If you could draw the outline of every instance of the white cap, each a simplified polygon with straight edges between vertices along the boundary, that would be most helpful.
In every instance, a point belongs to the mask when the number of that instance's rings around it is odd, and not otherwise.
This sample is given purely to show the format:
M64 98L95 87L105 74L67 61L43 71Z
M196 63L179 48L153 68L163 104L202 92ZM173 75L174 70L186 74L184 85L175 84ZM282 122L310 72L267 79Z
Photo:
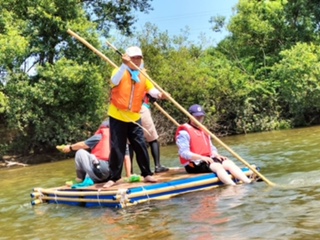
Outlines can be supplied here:
M139 56L143 57L142 52L140 48L136 46L131 46L133 47L129 47L126 51L126 54L130 57Z

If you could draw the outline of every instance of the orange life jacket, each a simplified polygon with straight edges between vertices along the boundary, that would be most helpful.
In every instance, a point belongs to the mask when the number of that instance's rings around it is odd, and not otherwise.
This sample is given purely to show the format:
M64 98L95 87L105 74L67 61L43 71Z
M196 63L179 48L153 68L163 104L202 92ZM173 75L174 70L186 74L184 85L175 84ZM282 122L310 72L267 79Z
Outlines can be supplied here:
M139 113L142 105L146 89L146 78L144 75L140 74L139 75L140 82L135 82L131 79L131 75L127 69L124 74L121 81L120 81L119 85L116 86L112 88L111 93L111 103L119 109L122 110L129 111L137 113Z
M175 138L178 136L180 131L183 130L187 131L190 137L190 151L197 154L210 157L212 151L210 143L210 136L202 130L200 129L195 128L189 124L187 123L186 123L178 127ZM185 166L186 165L191 161L187 159L185 159L180 156L180 160L181 164Z
M102 136L101 140L99 142L91 151L91 153L95 155L97 159L107 161L109 160L110 150L110 131L108 127L101 127L96 131L95 135L101 134Z

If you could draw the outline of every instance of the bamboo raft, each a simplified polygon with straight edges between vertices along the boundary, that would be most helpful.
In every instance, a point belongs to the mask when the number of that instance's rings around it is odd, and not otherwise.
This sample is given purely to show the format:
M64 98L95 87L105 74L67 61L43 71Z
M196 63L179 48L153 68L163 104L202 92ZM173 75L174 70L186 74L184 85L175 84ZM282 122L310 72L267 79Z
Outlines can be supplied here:
M127 183L121 180L109 189L103 189L102 187L104 183L96 184L89 187L73 189L69 186L64 186L53 188L43 189L45 188L34 188L31 194L31 204L35 205L43 203L56 204L65 204L73 206L89 207L101 207L122 208L153 200L161 200L168 199L175 196L191 192L212 189L224 185L217 177L215 173L195 174L187 174L184 168L175 168L163 173L156 174L157 183L145 183L143 182ZM253 178L254 173L248 168L242 168L242 170L248 177ZM240 182L234 179L236 182Z

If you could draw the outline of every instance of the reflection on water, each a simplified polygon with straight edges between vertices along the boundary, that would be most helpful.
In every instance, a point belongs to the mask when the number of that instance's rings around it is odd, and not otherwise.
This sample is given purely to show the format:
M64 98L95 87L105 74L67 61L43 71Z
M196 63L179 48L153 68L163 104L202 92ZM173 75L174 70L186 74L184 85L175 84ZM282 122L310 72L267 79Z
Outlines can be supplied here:
M230 137L221 139L244 159L261 167L263 175L277 185L271 188L262 182L246 185L213 189L206 191L187 194L163 201L154 201L125 209L116 209L98 208L90 209L60 205L50 205L44 204L33 207L30 204L30 194L33 187L51 187L61 185L66 181L74 178L74 164L72 160L14 169L1 169L0 208L1 239L154 239L287 239L318 238L318 227L320 223L318 215L320 203L320 160L318 156L320 127L312 127L285 131L251 134L243 136ZM167 166L173 167L178 165L177 150L175 146L162 148L162 162ZM219 146L220 153L233 157ZM234 159L237 163L241 164L238 160Z

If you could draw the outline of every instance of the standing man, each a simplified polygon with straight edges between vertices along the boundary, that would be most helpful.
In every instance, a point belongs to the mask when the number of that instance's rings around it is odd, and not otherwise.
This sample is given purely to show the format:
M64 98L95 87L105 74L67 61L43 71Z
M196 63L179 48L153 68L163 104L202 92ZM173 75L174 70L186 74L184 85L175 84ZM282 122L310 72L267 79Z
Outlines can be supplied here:
M162 98L162 93L154 87L150 80L140 73L133 63L137 66L141 66L143 57L141 49L135 45L127 49L125 54L122 57L122 64L119 69L115 69L112 74L111 79L112 90L111 91L111 101L108 112L110 123L111 142L110 165L111 174L110 179L103 187L108 188L114 185L121 177L124 156L127 140L129 140L131 146L136 154L137 162L145 181L154 183L156 181L150 168L150 161L141 125L141 120L140 111L145 93L149 93L153 98Z
M144 132L144 136L149 145L151 150L151 154L153 158L155 167L155 173L159 173L168 171L170 169L166 167L165 167L160 164L160 145L158 139L159 137L152 118L151 113L151 109L150 103L151 103L157 100L155 99L148 94L146 94L144 98L144 101L140 112L141 116L142 124Z

